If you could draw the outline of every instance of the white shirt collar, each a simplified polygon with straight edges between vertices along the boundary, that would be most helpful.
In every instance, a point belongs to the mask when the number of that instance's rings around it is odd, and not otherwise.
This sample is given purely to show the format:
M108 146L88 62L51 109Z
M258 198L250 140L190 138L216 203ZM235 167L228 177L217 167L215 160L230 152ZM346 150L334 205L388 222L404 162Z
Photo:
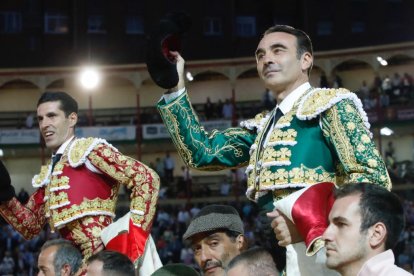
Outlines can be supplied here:
M278 106L283 113L283 114L287 114L292 109L295 102L310 88L311 88L311 86L309 82L306 82L301 85L291 92Z
M66 148L72 140L74 137L73 135L72 137L65 141L59 148L56 153L57 154L63 154Z

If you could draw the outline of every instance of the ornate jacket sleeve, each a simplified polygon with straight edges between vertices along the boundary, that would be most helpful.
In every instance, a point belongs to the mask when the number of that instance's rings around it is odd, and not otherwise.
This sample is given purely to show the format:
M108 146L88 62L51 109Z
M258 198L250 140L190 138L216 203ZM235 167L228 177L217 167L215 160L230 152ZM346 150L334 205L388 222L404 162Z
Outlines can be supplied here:
M391 182L385 164L380 155L380 154L371 138L371 134L364 123L360 113L355 105L352 101L346 99L339 102L322 114L322 128L327 139L333 146L339 158L340 166L344 173L345 178L343 182L368 182L378 184L385 187L390 190L391 188Z
M257 134L244 128L230 128L223 131L219 131L215 130L208 134L201 125L198 118L193 109L188 97L187 93L184 93L168 105L163 101L158 102L158 109L164 122L179 153L186 164L191 167L202 170L218 170L246 165L249 159L249 151Z
M40 188L34 193L30 197L28 201L25 205L21 204L14 196L11 200L0 205L0 213L7 222L26 239L31 239L40 233L46 221L44 210L44 189Z
M126 186L132 190L131 197L131 203L130 207L131 211L131 217L135 225L141 226L143 230L150 231L155 213L158 196L160 182L159 177L154 171L142 163L120 153L108 144L98 144L90 153L87 158L92 164L106 175L120 183Z

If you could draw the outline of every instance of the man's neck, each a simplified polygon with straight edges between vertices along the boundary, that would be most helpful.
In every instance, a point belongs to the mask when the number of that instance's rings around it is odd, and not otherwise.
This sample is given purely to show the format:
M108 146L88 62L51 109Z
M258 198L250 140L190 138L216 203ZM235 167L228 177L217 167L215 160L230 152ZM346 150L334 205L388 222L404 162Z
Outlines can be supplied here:
M62 154L63 153L70 142L74 137L73 135L71 136L69 137L71 138L69 138L61 145L54 150L53 149L53 154L57 154L58 153Z
M358 274L366 262L370 260L372 256L370 255L371 256L366 256L361 258L357 261L352 263L346 264L344 265L342 270L338 270L339 273L343 276L353 276L358 275Z
M284 86L271 88L271 89L273 92L274 96L277 100L278 104L279 103L282 101L290 94L296 89L303 84L310 81L309 80L308 78L300 78L294 82Z

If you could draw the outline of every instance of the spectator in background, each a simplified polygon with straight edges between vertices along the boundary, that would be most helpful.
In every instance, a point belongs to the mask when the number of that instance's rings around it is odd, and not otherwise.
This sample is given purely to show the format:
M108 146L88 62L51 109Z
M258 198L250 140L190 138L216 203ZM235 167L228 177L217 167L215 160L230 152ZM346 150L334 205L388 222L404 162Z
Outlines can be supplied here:
M175 166L174 159L171 157L169 152L167 150L164 160L163 159L164 171L165 179L169 185L170 184L173 183L174 179L174 170Z
M78 249L70 242L68 240L60 239L56 239L47 241L42 247L39 255L38 262L39 276L45 275L46 276L62 275L69 276L76 275L80 268L82 263L82 255Z
M164 179L165 175L164 162L160 159L162 158L157 157L155 163L155 169L156 173L160 176L161 179Z
M211 102L209 97L207 97L206 102L204 105L204 112L206 120L211 120L213 118L214 114L214 104Z
M29 129L33 128L34 122L34 114L31 112L30 111L27 115L25 122L25 126L28 130Z
M181 167L182 175L182 182L183 186L180 190L184 191L186 192L186 196L188 197L192 195L192 176L190 168L187 166L183 166Z
M134 266L130 259L124 255L118 252L105 250L91 256L87 261L87 275L90 276L135 276L135 271Z
M403 93L402 91L403 96L407 97L410 99L412 99L413 94L412 92L413 78L408 73L404 73L402 81L402 85Z
M226 99L224 104L222 108L222 114L223 118L228 120L231 119L232 119L233 113L233 105L230 99Z
M340 88L343 87L343 83L341 78L336 74L335 73L332 87L338 89L336 88Z
M374 107L371 105L370 96L370 91L368 86L367 85L367 84L365 80L362 82L362 86L360 88L358 92L359 96L361 99L363 103L365 109L370 109Z
M183 240L189 240L197 262L204 275L214 276L215 275L225 275L225 269L232 258L240 254L247 246L244 235L243 223L237 211L233 207L226 205L208 205L202 209L191 221L186 231L183 236Z
M226 175L226 177L223 177L223 179L220 185L220 195L223 196L228 196L230 193L231 188L231 184L229 183L229 179Z
M255 276L259 275L264 276L279 276L279 272L276 267L271 254L264 248L256 247L257 248L252 248L245 251L231 260L226 270L226 276Z
M392 96L391 101L392 103L398 98L401 96L402 82L401 75L400 77L399 73L394 73L394 74L391 80L392 90Z
M216 118L221 119L223 115L222 116L223 112L223 103L221 99L219 99L216 106L215 110Z
M394 265L394 255L392 249L397 242L400 235L404 228L404 210L398 197L393 193L378 185L367 183L359 183L357 184L348 184L335 191L335 201L329 215L329 225L323 235L326 245L327 267L336 270L343 276L350 276L391 275L395 276L404 275L413 275Z
M13 275L15 268L15 263L13 259L12 255L10 251L5 251L4 257L3 258L0 263L0 275Z
M384 107L389 106L393 92L392 94L392 85L391 80L387 74L382 81L382 90L384 94L383 100L381 103L383 108Z
M320 76L319 85L322 88L329 88L329 86L326 74L324 73L323 72Z

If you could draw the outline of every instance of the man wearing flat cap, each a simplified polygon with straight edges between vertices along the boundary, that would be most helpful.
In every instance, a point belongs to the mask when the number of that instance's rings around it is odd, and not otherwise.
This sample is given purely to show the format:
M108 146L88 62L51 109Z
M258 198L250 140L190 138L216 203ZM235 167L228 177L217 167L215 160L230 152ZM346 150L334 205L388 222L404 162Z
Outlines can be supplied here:
M246 249L247 245L244 235L243 223L237 211L233 207L226 205L208 205L202 209L191 221L186 232L182 235L184 240L190 240L196 261L204 275L214 276L225 275L225 268L232 259Z

